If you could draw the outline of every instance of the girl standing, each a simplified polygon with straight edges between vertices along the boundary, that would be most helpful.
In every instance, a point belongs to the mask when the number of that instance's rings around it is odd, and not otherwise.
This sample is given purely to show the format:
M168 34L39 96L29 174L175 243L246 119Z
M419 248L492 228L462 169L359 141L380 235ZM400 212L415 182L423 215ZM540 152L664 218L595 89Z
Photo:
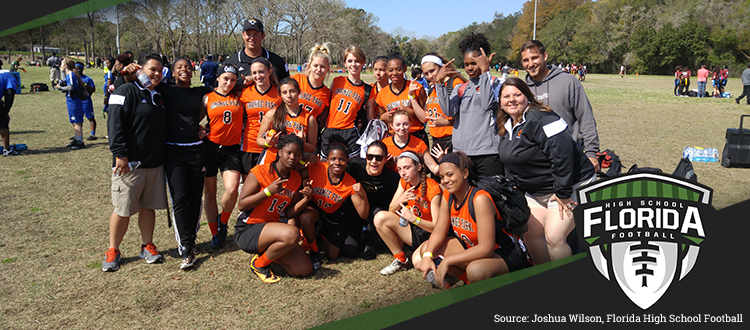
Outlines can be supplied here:
M68 147L72 150L77 150L86 147L83 141L82 124L84 115L83 106L83 101L76 95L75 91L81 86L86 86L75 69L75 62L72 60L67 58L63 60L62 66L65 72L65 79L66 85L61 88L59 84L55 87L67 93L66 94L66 102L68 113L70 123L73 125L74 133L74 137L72 141L65 146Z
M267 113L282 104L282 99L279 94L278 83L270 62L264 58L256 58L251 63L250 67L253 83L247 86L243 89L239 100L244 104L246 116L242 142L242 151L243 179L251 169L259 163L261 153L263 152L263 145L258 145L257 139L262 121Z
M402 110L406 111L411 121L409 133L428 144L428 139L424 129L424 123L428 120L423 109L426 100L426 96L422 85L405 79L406 64L402 56L398 53L394 53L388 57L387 68L389 78L391 82L388 86L379 92L376 101L379 110L380 119L389 124L392 120L393 112L397 110Z

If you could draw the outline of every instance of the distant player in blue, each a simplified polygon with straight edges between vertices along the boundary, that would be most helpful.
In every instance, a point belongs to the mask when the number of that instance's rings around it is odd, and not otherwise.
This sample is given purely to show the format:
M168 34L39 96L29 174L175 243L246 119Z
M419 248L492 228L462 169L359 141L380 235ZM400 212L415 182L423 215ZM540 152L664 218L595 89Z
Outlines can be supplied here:
M170 68L171 66L166 55L161 55L162 59L163 66L162 73L162 83L166 83L172 85L176 84L175 83L175 79Z
M216 75L219 65L212 61L213 57L210 54L205 57L205 61L200 65L201 71L201 82L203 82L203 86L212 88L215 87Z
M113 74L112 70L114 70L115 59L113 57L109 57L105 62L104 77L103 89L104 97L104 102L103 115L106 119L106 114L108 111L108 102L109 96L111 92L109 86L114 84L115 78L114 74ZM114 90L114 88L111 89Z
M94 116L93 107L93 101L91 95L95 92L96 88L93 79L83 74L84 66L83 62L76 62L76 69L81 79L84 83L86 89L89 94L89 99L82 100L82 104L84 115L88 120L90 124L91 132L90 136L86 140L90 141L97 140L96 133L97 124L96 120Z
M75 69L75 62L72 60L67 58L63 60L62 66L65 72L65 86L58 85L55 87L66 93L66 103L70 122L73 126L74 130L74 136L72 141L65 146L72 148L70 150L77 150L85 147L83 140L82 128L83 116L83 108L82 99L76 96L76 90L80 84L84 84Z
M9 117L9 113L14 101L15 91L18 86L18 81L15 76L9 73L0 73L0 98L3 98L0 101L0 134L4 147L3 152L3 156L14 156L19 154L14 150L10 150Z

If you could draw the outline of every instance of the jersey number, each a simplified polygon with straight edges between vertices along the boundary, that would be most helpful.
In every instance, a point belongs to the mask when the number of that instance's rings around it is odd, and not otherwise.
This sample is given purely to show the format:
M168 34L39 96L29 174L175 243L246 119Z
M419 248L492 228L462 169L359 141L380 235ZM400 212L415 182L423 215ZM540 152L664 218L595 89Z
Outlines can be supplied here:
M430 117L436 117L438 112L437 113L437 108L431 108L427 109L427 116Z
M281 214L284 210L287 204L287 201L282 202L282 203L277 206L276 205L277 201L278 203L278 199L274 199L271 204L267 211L270 212L275 212L279 214ZM276 210L273 209L276 208Z
M311 106L301 103L300 102L299 107L303 109L309 113L313 113L313 109L314 110Z
M347 100L345 108L344 105L344 99L342 98L339 103L336 109L337 111L342 112L345 114L348 114L352 104L352 102Z
M225 110L223 114L223 122L226 124L230 124L232 121L232 112L228 110Z
M324 200L320 199L317 201L318 207L323 208L330 208L332 205L329 203L323 203L323 201Z
M257 122L262 123L263 118L264 114L264 112L262 111L260 112L259 113L259 121Z

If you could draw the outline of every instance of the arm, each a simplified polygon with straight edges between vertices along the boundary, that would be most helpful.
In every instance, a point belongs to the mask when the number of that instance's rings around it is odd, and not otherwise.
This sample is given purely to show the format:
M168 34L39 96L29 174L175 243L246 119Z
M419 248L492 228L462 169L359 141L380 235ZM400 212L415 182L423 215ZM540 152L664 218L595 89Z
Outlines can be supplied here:
M414 198L414 188L412 187L406 190L399 184L390 204L389 205L389 211L395 213L401 209L401 206L408 202L410 200Z
M427 167L434 175L438 176L439 174L439 165L431 155L429 150L425 150L424 154L423 152L424 163Z
M446 255L445 258L439 266L435 273L436 277L442 279L447 272L449 267L454 266L465 269L468 264L475 260L492 257L495 244L495 218L496 216L493 202L487 196L481 195L474 196L474 206L477 225L477 235L478 244L471 248L467 249L455 254ZM441 284L441 280L436 281Z
M297 216L306 209L309 201L311 201L312 190L311 186L312 182L305 182L303 185L301 190L295 193L292 199L291 203L292 207L287 207L285 211L285 216L289 219L293 218Z
M583 88L580 82L574 81L574 88L573 99L571 102L576 117L579 123L579 127L584 143L584 151L589 159L592 159L592 163L596 166L598 166L598 161L596 161L596 153L599 152L600 144L596 124L596 122L591 105Z
M352 198L352 202L358 214L361 219L367 219L369 211L369 203L365 192L360 183L357 183L352 186L355 192L351 197Z
M282 191L283 189L283 184L289 180L278 178L267 187L261 187L257 179L251 171L247 177L243 186L243 188L238 201L238 209L241 211L246 211L256 207L262 203L265 199L270 197L265 194L264 189L268 189L272 196Z
M274 115L276 109L272 109L266 113L263 117L260 128L259 127L258 135L256 139L256 143L261 147L274 146L280 133L281 132L277 132L273 137L267 137L267 133L271 127L272 123L271 122Z
M307 137L306 142L304 145L304 152L315 152L318 135L318 127L316 118L314 116L310 115L308 118ZM306 111L303 108L302 111Z
M407 206L402 205L401 210L397 214L413 224L429 232L432 232L435 225L434 221L420 221L419 224L416 223L417 217L411 208ZM439 213L440 201L443 195L439 194L434 196L430 204L430 210L432 217L432 219L436 219L436 217Z
M423 107L426 101L426 94L424 93L424 89L421 84L412 82L409 87L409 92L408 90L411 105L413 110L412 111L418 120L423 123L427 122L427 116L426 112Z
M11 107L12 107L14 101L15 91L14 89L6 89L3 94L4 97L2 102L4 106L6 112L9 112Z
M109 115L107 121L107 125L109 140L109 144L110 150L115 158L115 173L125 174L129 172L127 153L128 153L127 143L130 121L129 117L130 109L134 102L125 96L126 92L123 88L113 92L109 100Z
M430 236L426 244L425 253L432 253L445 244L447 234L451 227L450 220L450 214L449 203L443 200L440 204L438 217L433 217L434 226ZM433 272L436 268L432 259L433 258L422 258L422 260L417 268L422 271L424 279L426 275L432 268ZM443 198L441 194L438 198Z
M366 101L367 112L367 116L368 122L374 118L375 118L379 111L379 107L376 107L375 101L374 97Z

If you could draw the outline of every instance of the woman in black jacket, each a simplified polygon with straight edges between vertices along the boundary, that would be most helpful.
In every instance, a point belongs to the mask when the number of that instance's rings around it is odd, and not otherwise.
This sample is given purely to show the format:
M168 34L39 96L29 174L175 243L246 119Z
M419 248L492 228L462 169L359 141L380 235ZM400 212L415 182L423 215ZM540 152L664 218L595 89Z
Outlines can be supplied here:
M506 169L506 175L510 177L518 187L526 192L526 198L531 209L528 232L524 236L524 241L536 265L572 255L571 249L566 242L566 238L574 227L572 209L577 205L575 193L578 187L595 179L595 172L592 164L576 143L572 140L567 123L547 106L539 103L524 81L511 76L501 85L499 94L501 111L498 111L497 121L501 138L498 149L500 158Z

